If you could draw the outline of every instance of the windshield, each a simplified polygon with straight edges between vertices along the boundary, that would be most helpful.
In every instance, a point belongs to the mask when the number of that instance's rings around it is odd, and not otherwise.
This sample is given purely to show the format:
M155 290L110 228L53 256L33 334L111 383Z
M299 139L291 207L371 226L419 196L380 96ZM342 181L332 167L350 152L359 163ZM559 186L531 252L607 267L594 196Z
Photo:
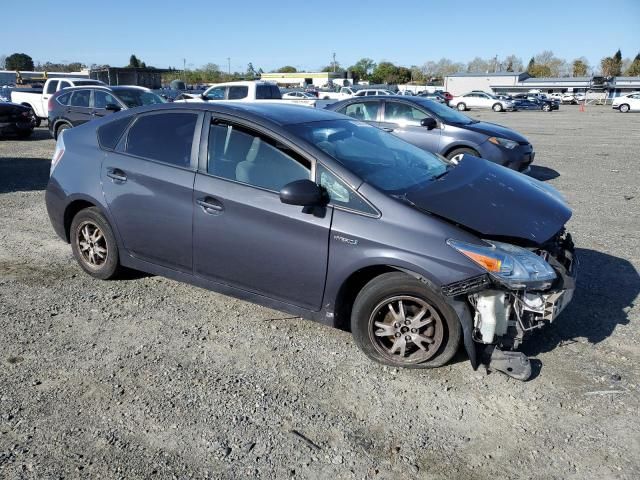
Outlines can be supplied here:
M417 102L444 122L466 125L478 122L465 115L443 104L430 100L424 99Z
M154 93L149 91L136 89L118 89L114 90L114 94L130 108L141 106L166 103L165 99Z
M407 192L411 188L432 180L445 173L448 165L437 156L412 145L382 130L367 124L353 120L332 120L290 125L286 127L292 132L325 152L368 183L388 194L401 195Z

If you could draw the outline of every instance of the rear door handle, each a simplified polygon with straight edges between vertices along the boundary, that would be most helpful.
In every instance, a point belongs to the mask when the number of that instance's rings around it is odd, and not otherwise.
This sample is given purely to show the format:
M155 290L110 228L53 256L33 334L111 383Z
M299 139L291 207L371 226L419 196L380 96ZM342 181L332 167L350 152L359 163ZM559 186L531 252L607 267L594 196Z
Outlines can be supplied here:
M115 182L122 183L126 182L127 178L125 172L117 168L108 168L107 171L107 176L113 180Z
M212 197L208 196L202 199L199 199L195 202L200 206L201 206L205 213L212 214L216 214L222 212L224 209L222 202Z
M382 127L383 130L387 132L393 132L394 130L393 128L389 127Z

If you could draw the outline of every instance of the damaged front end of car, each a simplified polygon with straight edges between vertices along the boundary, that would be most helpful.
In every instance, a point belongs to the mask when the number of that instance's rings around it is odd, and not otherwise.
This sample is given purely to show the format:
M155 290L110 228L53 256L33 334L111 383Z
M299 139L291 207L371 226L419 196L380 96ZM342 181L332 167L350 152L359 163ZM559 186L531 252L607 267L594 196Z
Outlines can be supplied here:
M449 245L486 270L486 274L443 286L442 291L458 314L463 326L465 346L475 369L482 363L489 369L497 370L517 379L526 380L531 376L531 363L523 353L516 351L529 333L553 322L572 299L575 288L577 261L571 236L563 230L541 245L527 248L488 239L483 240L483 245L450 240Z

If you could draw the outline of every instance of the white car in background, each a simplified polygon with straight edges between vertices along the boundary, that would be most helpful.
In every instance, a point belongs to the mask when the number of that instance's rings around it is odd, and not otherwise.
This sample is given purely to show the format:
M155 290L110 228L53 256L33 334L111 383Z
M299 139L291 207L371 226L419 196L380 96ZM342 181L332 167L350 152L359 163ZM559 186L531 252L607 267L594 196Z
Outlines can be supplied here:
M640 92L634 92L618 97L613 100L612 107L614 109L616 109L623 113L631 111L640 111Z
M504 100L499 98L494 95L485 92L477 91L473 91L463 95L453 97L449 102L449 106L453 107L461 111L477 108L482 109L482 108L491 109L497 112L516 109L516 105L514 101L510 100Z
M291 91L282 94L282 98L285 99L310 99L315 100L316 96L310 93L299 91Z
M361 89L356 92L353 96L355 97L368 96L391 95L396 95L395 92L389 91L391 90L381 89Z

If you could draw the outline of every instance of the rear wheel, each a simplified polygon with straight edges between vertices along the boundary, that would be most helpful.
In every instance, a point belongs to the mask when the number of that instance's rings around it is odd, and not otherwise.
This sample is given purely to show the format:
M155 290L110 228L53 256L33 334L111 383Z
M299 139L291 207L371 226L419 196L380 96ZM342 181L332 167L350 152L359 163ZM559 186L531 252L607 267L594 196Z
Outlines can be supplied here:
M417 368L430 368L442 366L452 359L457 351L461 340L461 326L455 314L440 295L422 282L406 274L398 272L384 274L370 281L362 290L357 297L352 310L351 325L354 339L359 348L370 358L380 363L396 367Z
M93 277L105 280L117 277L120 272L119 256L118 247L112 230L107 220L96 207L92 207L80 211L74 218L71 225L70 237L73 255L83 270Z
M466 104L461 102L462 103L458 103L457 106L456 106L459 111L465 111L467 109Z
M448 153L446 156L447 159L457 162L461 161L462 157L466 154L472 155L473 156L480 157L478 152L470 148L457 148Z
M492 109L496 112L502 112L503 110L503 108L501 104L499 103L497 103L493 105Z
M619 108L620 112L625 113L626 113L630 110L630 106L627 104L621 104Z

